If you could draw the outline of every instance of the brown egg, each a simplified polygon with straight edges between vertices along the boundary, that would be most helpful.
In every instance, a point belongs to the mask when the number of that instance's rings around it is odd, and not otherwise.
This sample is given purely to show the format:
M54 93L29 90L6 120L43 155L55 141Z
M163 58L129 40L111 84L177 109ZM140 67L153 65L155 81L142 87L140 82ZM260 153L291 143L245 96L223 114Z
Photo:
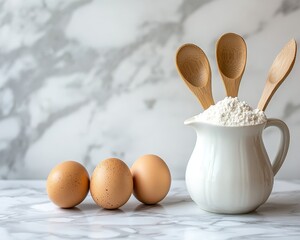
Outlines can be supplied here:
M134 188L133 193L136 198L143 203L148 204L155 204L164 199L168 192L170 188L171 182L171 176L168 167L164 161L159 157L155 155L145 155L136 160L136 161L131 168L132 176L133 174Z
M119 159L115 158L110 158L100 162L95 169L92 175L91 180L90 189L92 197L97 204L102 207L106 209L116 209L120 207L126 203L129 199L132 193L133 187L133 181L131 173L129 169L125 163Z
M87 195L89 190L89 175L86 169L80 163L73 161L66 161L53 168L49 175L47 179L47 192L50 200L58 206L62 208L71 208L77 205L83 201Z

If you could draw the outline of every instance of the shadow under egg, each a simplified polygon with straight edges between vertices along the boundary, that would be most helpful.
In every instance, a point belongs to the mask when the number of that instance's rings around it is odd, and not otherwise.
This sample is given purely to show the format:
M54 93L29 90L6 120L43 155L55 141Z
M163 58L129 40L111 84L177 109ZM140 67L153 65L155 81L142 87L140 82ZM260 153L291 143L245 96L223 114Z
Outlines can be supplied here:
M151 210L163 211L165 210L163 206L160 204L139 204L134 210L134 212L141 212Z
M77 208L80 208L80 210L85 211L91 211L89 210L93 211L98 210L100 207L101 209L101 207L94 203L83 203L79 204Z

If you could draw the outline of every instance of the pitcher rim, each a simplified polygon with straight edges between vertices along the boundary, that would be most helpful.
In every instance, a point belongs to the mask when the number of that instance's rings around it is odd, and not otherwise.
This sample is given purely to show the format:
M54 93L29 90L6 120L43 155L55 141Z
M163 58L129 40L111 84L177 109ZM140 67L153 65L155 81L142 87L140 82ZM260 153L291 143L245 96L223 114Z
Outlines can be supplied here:
M235 125L220 125L207 122L198 121L198 122L189 122L189 120L192 121L191 120L197 116L198 115L194 116L185 120L184 123L184 125L189 125L195 123L197 123L210 126L214 127L225 128L245 128L254 127L263 126L267 123L268 119L267 117L267 120L261 123L248 125L243 125L239 126Z

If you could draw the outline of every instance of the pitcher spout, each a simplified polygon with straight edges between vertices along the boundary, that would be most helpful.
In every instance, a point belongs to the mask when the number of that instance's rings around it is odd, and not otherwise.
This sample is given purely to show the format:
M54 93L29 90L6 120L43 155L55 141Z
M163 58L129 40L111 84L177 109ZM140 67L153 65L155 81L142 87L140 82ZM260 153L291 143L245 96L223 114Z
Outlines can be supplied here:
M197 120L197 116L193 116L193 117L186 119L184 122L185 125L189 125L192 126L198 122Z

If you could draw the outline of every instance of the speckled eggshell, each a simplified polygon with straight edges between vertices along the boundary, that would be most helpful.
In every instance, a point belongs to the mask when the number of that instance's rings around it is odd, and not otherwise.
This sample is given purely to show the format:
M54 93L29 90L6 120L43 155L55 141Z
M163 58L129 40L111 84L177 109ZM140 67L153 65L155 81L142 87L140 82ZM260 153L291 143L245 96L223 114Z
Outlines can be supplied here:
M87 195L89 190L89 175L86 169L80 163L73 161L66 161L59 164L53 168L48 176L47 181L47 192L50 199L53 203L62 208L71 208L77 205L83 201Z
M168 192L170 188L171 182L171 175L168 167L166 163L159 157L155 155L149 154L141 157L135 161L131 168L132 176L133 174L134 188L133 193L136 198L140 201L145 204L155 204L159 202L164 199Z
M90 190L92 197L96 204L106 209L116 209L124 205L129 199L132 193L133 189L133 181L132 176L130 170L126 164L122 160L115 158L110 158L100 162L96 167L92 175L91 179Z

